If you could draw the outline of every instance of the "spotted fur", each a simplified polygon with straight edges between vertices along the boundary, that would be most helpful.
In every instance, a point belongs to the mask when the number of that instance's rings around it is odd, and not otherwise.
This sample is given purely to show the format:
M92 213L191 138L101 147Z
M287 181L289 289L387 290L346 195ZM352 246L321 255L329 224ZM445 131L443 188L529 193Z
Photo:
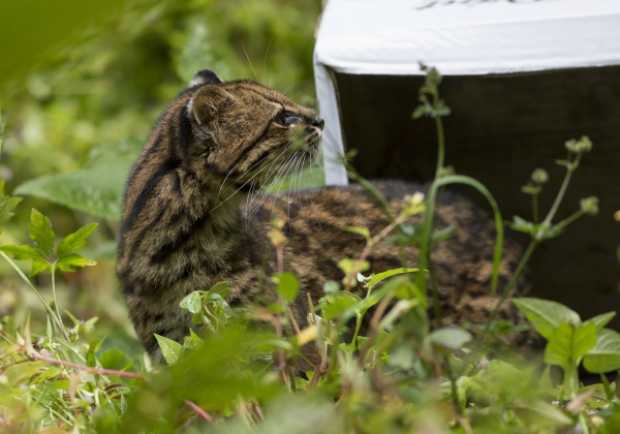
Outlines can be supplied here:
M276 256L267 235L274 216L285 220L284 233L287 238L283 266L299 276L304 294L298 300L305 300L307 292L316 303L326 280L340 280L343 276L336 263L344 257L357 257L365 245L362 238L345 230L349 226L366 226L375 234L389 223L371 196L358 186L324 188L274 196L255 194L260 187L289 168L309 162L316 152L316 146L323 124L312 110L296 104L280 93L256 83L247 81L222 82L210 71L200 71L188 89L181 93L164 112L130 173L125 195L118 251L117 272L122 284L136 332L149 351L156 351L154 332L178 340L187 334L191 319L179 307L180 300L191 291L208 288L225 279L232 284L231 303L272 298L273 285L268 277L274 272ZM491 270L490 262L495 230L486 214L460 195L443 194L437 208L439 226L454 225L456 235L434 247L432 257L444 305L454 308L467 299L475 299L486 292ZM399 249L381 243L368 258L374 272L402 265ZM385 181L376 184L396 210L405 195L423 190L418 184ZM520 250L516 244L508 243L502 272L505 276L513 267ZM412 265L416 263L418 251L408 246L402 253ZM303 324L307 304L297 303L296 315ZM246 200L251 193L253 212L248 212ZM301 136L302 146L295 145L294 136ZM455 310L468 316L466 307Z

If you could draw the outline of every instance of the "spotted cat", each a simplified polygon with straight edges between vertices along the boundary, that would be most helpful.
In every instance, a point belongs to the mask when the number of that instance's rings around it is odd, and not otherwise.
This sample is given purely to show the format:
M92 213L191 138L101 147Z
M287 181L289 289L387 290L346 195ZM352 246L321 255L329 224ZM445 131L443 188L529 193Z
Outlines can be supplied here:
M157 352L154 333L179 340L189 332L190 318L179 306L180 299L194 290L207 289L223 279L231 283L230 304L242 303L272 296L273 284L270 278L276 268L276 252L267 236L275 216L284 221L283 232L287 238L283 267L300 277L302 292L293 312L302 325L306 321L307 293L316 304L326 280L340 280L344 276L336 263L344 257L357 257L364 246L363 238L345 229L352 226L367 226L373 235L390 223L371 195L358 185L322 188L278 195L257 193L260 188L289 169L297 169L310 163L316 155L323 124L314 111L297 104L279 92L251 81L222 81L210 70L199 71L189 88L180 94L163 113L130 174L125 193L118 249L117 270L136 331L148 351ZM438 226L454 225L455 235L435 246L432 257L443 304L452 308L451 320L476 319L470 301L480 301L487 290L491 271L490 260L495 232L487 214L461 196L447 193L440 196L437 210ZM383 181L375 185L396 210L401 206L403 197L423 190L420 185L398 181ZM374 272L401 265L400 249L383 242L367 257ZM506 274L512 269L520 251L518 245L508 242L502 272ZM403 255L415 265L418 252L414 247L406 247ZM296 144L295 137L302 137L301 146Z

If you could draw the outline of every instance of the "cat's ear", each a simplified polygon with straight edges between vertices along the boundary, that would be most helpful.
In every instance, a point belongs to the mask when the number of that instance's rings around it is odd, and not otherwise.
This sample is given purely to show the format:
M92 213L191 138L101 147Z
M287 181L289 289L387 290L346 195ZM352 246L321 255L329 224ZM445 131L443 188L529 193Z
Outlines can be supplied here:
M206 84L221 84L222 80L218 77L216 73L208 69L204 69L197 72L192 79L189 84L190 87Z
M187 105L188 112L195 122L200 125L207 124L214 119L233 102L233 96L224 89L218 86L210 85L206 85L201 88L196 93L189 101Z

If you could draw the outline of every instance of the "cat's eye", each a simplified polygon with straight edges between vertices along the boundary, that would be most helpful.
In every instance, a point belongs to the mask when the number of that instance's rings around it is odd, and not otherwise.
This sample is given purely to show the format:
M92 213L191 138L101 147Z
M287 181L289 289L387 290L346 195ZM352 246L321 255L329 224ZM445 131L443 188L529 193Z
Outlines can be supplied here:
M275 120L278 124L285 126L290 126L299 123L303 122L303 117L294 113L284 110L278 114Z

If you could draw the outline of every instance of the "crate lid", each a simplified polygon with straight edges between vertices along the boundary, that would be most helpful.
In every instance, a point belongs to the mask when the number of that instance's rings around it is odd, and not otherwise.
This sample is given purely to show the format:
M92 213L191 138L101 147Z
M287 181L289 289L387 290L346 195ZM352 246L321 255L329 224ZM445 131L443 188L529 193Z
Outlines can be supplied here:
M498 74L555 69L620 64L620 1L615 0L329 0L322 16L315 49L315 62L345 73L358 74L410 75L420 74L419 61L436 67L445 75L459 75Z

